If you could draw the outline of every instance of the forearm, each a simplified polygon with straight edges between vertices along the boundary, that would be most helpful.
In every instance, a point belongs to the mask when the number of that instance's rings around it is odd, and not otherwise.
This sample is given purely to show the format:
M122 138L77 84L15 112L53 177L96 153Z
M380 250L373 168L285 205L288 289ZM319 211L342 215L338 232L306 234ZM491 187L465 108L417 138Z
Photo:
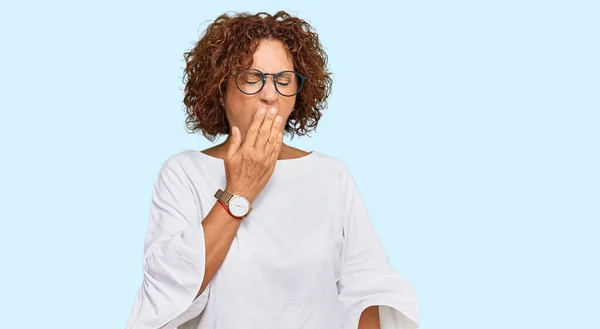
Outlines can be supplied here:
M198 292L197 296L202 294L222 264L230 248L242 220L233 217L216 201L213 207L202 222L202 225L204 230L206 257L204 277Z
M379 308L378 306L372 306L365 309L362 313L359 322L358 329L380 329Z

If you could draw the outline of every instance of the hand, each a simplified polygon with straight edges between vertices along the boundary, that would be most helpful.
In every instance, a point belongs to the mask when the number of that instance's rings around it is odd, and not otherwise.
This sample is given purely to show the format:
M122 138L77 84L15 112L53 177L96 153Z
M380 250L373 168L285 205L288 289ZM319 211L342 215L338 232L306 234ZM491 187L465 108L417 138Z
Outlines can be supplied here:
M264 107L256 113L243 142L241 138L241 133L237 127L231 127L232 135L227 155L224 160L227 184L226 190L235 194L241 194L252 202L265 187L271 176L280 153L283 141L282 126L282 118L277 115L277 108L272 108L268 113Z

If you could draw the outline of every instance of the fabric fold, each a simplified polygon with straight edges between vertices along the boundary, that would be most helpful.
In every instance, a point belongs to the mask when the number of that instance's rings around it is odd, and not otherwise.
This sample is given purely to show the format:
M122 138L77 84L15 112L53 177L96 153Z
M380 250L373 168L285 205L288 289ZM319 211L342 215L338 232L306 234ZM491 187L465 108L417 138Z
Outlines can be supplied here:
M199 202L193 194L192 185L184 168L175 157L170 157L162 166L152 192L150 216L145 243L143 262L143 282L137 293L133 307L127 322L126 329L173 329L199 315L206 307L210 286L196 298L204 277L205 267L205 241Z
M369 306L379 306L381 329L414 329L419 327L419 311L416 295L410 284L393 269L373 226L354 180L349 170L345 167L341 190L343 195L341 209L343 209L343 241L340 277L337 283L340 300L342 304L343 322L343 329L356 329L362 312Z

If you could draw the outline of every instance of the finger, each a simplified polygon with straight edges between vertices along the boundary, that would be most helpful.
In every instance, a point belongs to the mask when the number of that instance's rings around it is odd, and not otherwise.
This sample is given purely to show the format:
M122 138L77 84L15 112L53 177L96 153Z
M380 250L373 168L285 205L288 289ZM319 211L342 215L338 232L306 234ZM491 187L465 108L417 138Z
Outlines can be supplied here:
M274 149L275 148L278 141L278 135L281 130L282 122L282 117L278 115L277 115L273 123L267 142L265 146L265 152L266 154L270 154Z
M283 143L283 136L282 132L278 132L278 134L277 141L272 153L271 154L271 158L273 161L273 163L279 159L279 157Z
M235 126L231 128L231 132L230 141L228 149L228 156L231 156L230 157L238 151L241 146L241 134L239 130L240 129Z
M246 134L242 147L246 148L250 148L254 147L256 140L258 135L259 129L262 123L266 112L266 108L262 108L255 113L253 120Z
M276 108L272 107L268 112L265 117L263 122L260 127L258 133L254 146L259 150L263 150L264 149L270 134L275 117L277 112Z

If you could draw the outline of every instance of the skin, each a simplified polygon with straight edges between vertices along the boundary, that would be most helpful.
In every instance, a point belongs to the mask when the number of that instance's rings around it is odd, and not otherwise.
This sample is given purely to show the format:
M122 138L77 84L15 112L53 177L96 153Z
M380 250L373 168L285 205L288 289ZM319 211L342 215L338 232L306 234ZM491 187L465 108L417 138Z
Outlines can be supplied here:
M372 306L365 309L361 315L359 322L358 329L380 329L379 308L378 306Z
M277 160L298 158L307 155L308 152L283 144L283 134L284 124L292 112L297 96L287 97L282 96L276 91L270 75L263 89L256 95L246 95L238 90L233 79L228 79L224 101L225 111L232 130L224 142L202 152L224 160L227 182L226 190L235 194L244 195L252 202L265 186L272 174ZM218 202L213 207L202 223L205 235L206 257L206 268L202 284L198 292L197 297L204 291L222 264L242 221L230 215ZM294 70L293 62L281 42L272 40L262 40L253 57L254 63L253 67L267 73L276 73L286 70ZM358 329L380 329L378 307L374 306L366 309L361 315Z
M227 117L231 127L235 126L239 127L243 139L244 139L250 126L252 119L260 108L277 108L277 114L282 118L282 122L286 122L293 109L296 100L296 96L288 97L281 96L276 90L272 82L272 76L269 76L265 85L261 92L255 95L247 95L240 92L237 88L233 79L228 79L225 95L224 103ZM252 67L260 70L266 73L276 73L287 70L294 70L292 59L280 41L272 40L263 40L259 45L253 57L254 63ZM279 159L291 159L306 156L308 152L283 144ZM224 158L231 141L230 136L221 144L202 151L209 155L219 158Z

